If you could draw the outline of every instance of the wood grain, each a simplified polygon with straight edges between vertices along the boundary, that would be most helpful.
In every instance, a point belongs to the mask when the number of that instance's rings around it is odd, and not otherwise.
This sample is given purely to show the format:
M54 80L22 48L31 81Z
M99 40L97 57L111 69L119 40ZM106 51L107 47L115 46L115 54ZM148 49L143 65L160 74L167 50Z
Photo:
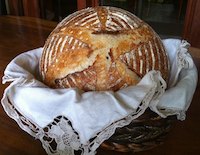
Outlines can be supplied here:
M25 17L0 16L0 65L0 74L2 78L3 72L7 64L17 55L28 50L29 50L43 46L46 39L49 34L56 25L56 23L34 18ZM142 152L136 153L138 155L196 155L200 154L200 119L199 114L200 108L199 99L200 93L199 82L197 88L190 107L187 113L186 121L177 121L174 125L164 144L154 149ZM25 132L19 128L15 121L9 118L1 106L0 107L0 155L44 155L46 154L39 140L36 140ZM190 50L193 57L198 70L200 70L200 49L195 48L191 48ZM119 153L112 151L107 151L100 149L97 150L97 155L130 155L134 153ZM3 92L7 85L2 85L1 83L0 88L1 99L2 98Z
M183 39L186 39L191 45L195 47L200 48L200 38L199 40L200 31L199 26L200 28L200 19L199 21L200 15L200 1L196 0L188 0L188 2L186 12L184 26L183 35Z

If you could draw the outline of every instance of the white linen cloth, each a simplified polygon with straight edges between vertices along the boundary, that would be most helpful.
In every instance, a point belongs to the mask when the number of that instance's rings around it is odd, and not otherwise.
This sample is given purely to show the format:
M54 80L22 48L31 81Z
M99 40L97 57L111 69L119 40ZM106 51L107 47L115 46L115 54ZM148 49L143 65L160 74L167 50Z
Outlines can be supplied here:
M189 107L192 100L192 98L196 88L198 77L198 75L196 67L188 50L190 45L189 43L184 40L182 41L178 39L164 39L163 43L168 54L169 59L171 68L170 72L170 76L168 84L168 88L159 100L150 105L151 110L152 110L164 118L170 115L177 115L177 119L183 120L186 118L185 113Z
M95 150L99 147L102 142L114 134L116 128L125 126L138 117L143 114L148 107L159 115L163 117L176 114L179 119L183 120L186 112L191 102L197 83L197 71L192 59L188 52L189 44L184 41L173 39L168 39L163 42L168 53L171 67L171 73L168 88L165 92L166 84L158 71L151 71L143 77L139 84L125 88L116 92L109 91L91 92L84 92L74 88L64 89L53 89L49 88L40 81L39 68L39 62L42 52L42 48L37 49L23 53L12 60L8 65L4 72L3 83L12 82L6 89L3 97L1 101L6 113L17 122L20 127L27 132L41 141L43 146L48 154L53 154L62 155L66 154L73 155L75 150L82 150L82 154L95 154ZM52 149L51 142L54 140L57 144L56 149ZM44 138L48 137L51 141Z

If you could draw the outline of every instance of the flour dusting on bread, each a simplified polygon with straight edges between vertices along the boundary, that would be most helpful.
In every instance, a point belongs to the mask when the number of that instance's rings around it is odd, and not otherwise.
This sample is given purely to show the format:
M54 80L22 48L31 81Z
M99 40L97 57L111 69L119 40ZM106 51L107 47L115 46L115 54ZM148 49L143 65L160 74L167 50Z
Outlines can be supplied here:
M151 70L159 70L165 80L167 80L169 71L168 60L165 50L159 37L150 26L130 12L118 8L101 6L94 8L87 8L76 12L67 17L61 22L56 27L49 36L45 44L40 64L41 73L44 83L53 88L63 88L76 87L85 91L98 90L111 90L115 91L128 86L137 84L144 75Z

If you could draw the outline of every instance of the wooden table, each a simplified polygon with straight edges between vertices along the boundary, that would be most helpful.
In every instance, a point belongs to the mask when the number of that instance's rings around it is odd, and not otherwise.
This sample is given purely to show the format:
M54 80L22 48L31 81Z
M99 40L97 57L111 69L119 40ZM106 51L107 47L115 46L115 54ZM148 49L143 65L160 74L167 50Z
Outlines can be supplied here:
M49 34L56 25L56 23L39 19L27 17L0 16L0 74L2 78L3 72L7 64L17 55L25 51L29 50L43 46L46 39ZM174 125L164 144L158 147L151 150L138 153L135 154L140 155L200 155L200 105L199 100L200 94L199 82L192 103L188 111L186 120L182 122L178 121ZM44 155L46 154L39 140L36 140L25 132L21 130L18 126L15 121L8 117L0 105L0 155ZM200 49L191 48L191 53L193 57L198 70L200 70ZM133 153L118 153L111 151L105 151L98 148L97 153L99 155L129 155ZM0 90L1 97L2 99L3 92L7 85L2 85L1 83Z

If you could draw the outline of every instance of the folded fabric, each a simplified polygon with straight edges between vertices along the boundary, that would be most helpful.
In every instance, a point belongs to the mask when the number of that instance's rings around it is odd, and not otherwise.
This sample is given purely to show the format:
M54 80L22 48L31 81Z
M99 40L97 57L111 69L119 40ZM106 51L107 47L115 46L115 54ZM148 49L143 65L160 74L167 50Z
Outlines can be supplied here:
M186 116L185 114L190 105L194 93L196 88L198 77L197 71L196 67L188 50L190 45L189 44L189 43L183 40L183 41L176 39L167 39L162 41L168 53L170 64L171 65L170 76L168 84L168 88L163 95L159 99L159 101L153 101L150 105L151 110L152 110L162 117L166 117L170 115L177 115L177 119L184 120Z
M197 81L197 72L191 57L187 52L189 43L178 40L168 39L163 42L170 58L171 70L168 89L165 93L166 84L158 71L151 71L145 75L139 83L135 86L131 86L115 92L109 91L104 91L84 92L75 88L63 89L51 89L41 82L39 71L39 62L42 52L42 48L37 49L23 53L10 62L4 72L3 83L12 82L5 91L1 102L6 112L11 118L15 119L21 128L33 136L40 139L44 147L48 154L74 154L74 150L82 150L82 154L95 154L95 151L103 141L107 139L114 133L116 128L125 126L138 117L143 114L148 107L158 114L163 117L176 114L179 119L184 119L186 111L191 103L192 97L196 87ZM51 137L57 144L57 148L52 150L51 144L44 139L45 136ZM43 129L48 128L48 132ZM169 98L172 99L169 103Z

